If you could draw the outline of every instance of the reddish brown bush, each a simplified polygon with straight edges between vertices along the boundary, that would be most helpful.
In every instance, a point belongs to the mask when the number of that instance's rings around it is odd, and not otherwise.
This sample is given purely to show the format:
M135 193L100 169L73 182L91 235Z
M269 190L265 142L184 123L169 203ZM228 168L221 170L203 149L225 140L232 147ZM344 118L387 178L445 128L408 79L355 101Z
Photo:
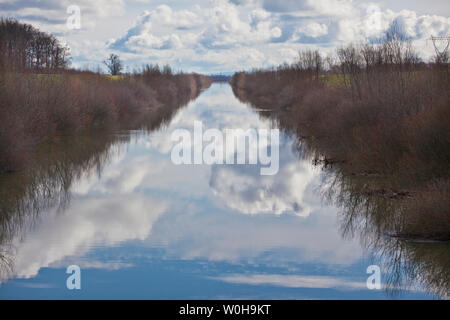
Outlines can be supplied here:
M450 175L450 115L449 100L450 84L447 66L421 63L408 43L393 35L388 35L385 43L374 46L366 45L362 47L351 46L338 49L339 65L329 70L340 70L341 74L327 74L311 76L311 70L296 67L305 63L282 66L276 70L257 71L235 74L231 81L234 91L238 98L257 107L273 110L281 128L295 132L302 139L301 148L303 153L317 159L325 159L324 164L340 163L339 168L344 176L357 177L372 175L383 177L369 194L382 194L389 197L385 189L394 190L390 194L403 194L406 189L412 200L403 206L408 208L405 214L416 215L410 225L420 226L422 218L436 220L426 225L444 225L430 237L450 238L450 230L443 220L450 221L448 210L441 211L442 205L432 203L434 199L441 203L448 194L448 183ZM433 214L426 216L427 207ZM418 219L419 212L425 216ZM420 199L424 200L419 208ZM411 227L408 232L413 235ZM423 235L425 231L416 233ZM305 55L299 55L303 60ZM442 182L434 184L437 180Z
M88 72L86 73L39 74L23 73L0 73L0 171L14 170L20 168L26 159L27 152L31 152L36 143L57 135L68 135L84 130L95 128L108 128L133 122L137 125L135 119L139 119L140 115L164 108L171 110L185 103L192 97L196 96L204 86L210 83L207 77L189 74L177 75L163 75L148 79L146 84L140 76L124 77L118 80L113 80L105 76Z

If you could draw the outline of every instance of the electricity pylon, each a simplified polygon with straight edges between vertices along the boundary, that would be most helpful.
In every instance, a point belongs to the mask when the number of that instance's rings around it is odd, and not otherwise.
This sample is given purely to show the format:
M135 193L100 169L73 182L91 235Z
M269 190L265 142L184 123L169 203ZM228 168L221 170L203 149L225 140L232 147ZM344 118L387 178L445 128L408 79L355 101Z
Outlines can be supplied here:
M450 43L450 37L448 36L439 36L437 37L431 36L431 39L433 43L435 49L437 61L435 62L440 63L447 63L448 61L448 50ZM446 43L446 44L443 50L438 44L439 42L443 42Z

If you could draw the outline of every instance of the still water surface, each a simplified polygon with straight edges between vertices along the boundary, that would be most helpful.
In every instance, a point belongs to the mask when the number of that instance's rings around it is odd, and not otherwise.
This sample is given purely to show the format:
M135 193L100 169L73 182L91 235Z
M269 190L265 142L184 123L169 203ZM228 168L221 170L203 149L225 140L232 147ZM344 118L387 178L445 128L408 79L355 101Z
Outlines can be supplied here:
M87 166L78 172L67 187L67 193L58 205L47 204L38 213L26 216L20 222L23 226L9 238L3 249L13 267L4 273L0 289L0 298L84 298L191 299L384 299L396 298L421 299L436 298L417 285L394 292L366 289L367 267L373 264L383 265L362 244L358 237L346 238L341 235L339 224L339 209L324 200L320 191L322 171L308 159L302 159L294 146L294 138L280 132L280 168L277 175L261 176L257 165L173 165L170 155L172 147L171 134L177 128L193 129L194 121L202 121L204 128L271 129L275 124L235 98L229 84L214 84L199 97L177 112L170 122L153 132L134 131L117 133L128 138L110 145L101 167ZM66 267L72 264L81 266L82 290L67 290L66 285Z

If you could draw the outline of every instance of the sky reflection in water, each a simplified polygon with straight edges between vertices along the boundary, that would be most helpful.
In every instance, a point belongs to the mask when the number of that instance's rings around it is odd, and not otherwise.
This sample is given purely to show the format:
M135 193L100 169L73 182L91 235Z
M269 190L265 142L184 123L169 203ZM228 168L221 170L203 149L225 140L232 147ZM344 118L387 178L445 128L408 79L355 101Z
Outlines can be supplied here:
M13 240L15 267L15 275L0 286L0 298L140 298L163 299L230 298L269 299L274 298L299 299L374 299L391 298L382 290L367 290L366 285L366 267L374 263L365 253L357 240L344 240L340 235L337 220L337 208L323 203L318 188L321 172L307 160L300 160L293 148L293 138L280 134L280 172L273 176L261 176L256 165L173 165L170 158L172 130L178 128L193 129L194 120L202 121L205 128L271 128L271 122L238 101L227 84L215 84L196 100L178 112L167 127L149 135L135 132L132 141L125 147L118 147L99 177L95 172L86 172L71 188L71 203L64 211L55 209L43 211L29 232ZM66 290L66 266L76 264L82 268L82 290ZM418 291L403 292L400 298L430 298L425 293Z

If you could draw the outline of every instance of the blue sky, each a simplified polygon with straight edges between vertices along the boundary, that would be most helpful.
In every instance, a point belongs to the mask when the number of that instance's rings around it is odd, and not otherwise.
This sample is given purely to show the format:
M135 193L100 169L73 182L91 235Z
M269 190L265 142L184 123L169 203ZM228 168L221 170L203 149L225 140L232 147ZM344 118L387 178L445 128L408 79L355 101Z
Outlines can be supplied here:
M126 0L43 0L39 1L21 0L0 0L0 16L13 17L55 34L72 49L73 67L96 69L110 52L119 54L130 71L144 63L169 63L177 69L206 73L227 72L258 67L267 67L294 60L298 51L303 48L319 48L325 54L331 54L336 47L351 42L361 42L379 37L395 22L400 25L424 58L428 58L434 51L432 44L425 40L432 35L450 35L450 7L445 0L411 1L317 0L286 0L282 1L260 0L202 0L196 1ZM78 5L81 11L81 29L71 30L67 28L66 23L68 17L67 8L71 5Z

